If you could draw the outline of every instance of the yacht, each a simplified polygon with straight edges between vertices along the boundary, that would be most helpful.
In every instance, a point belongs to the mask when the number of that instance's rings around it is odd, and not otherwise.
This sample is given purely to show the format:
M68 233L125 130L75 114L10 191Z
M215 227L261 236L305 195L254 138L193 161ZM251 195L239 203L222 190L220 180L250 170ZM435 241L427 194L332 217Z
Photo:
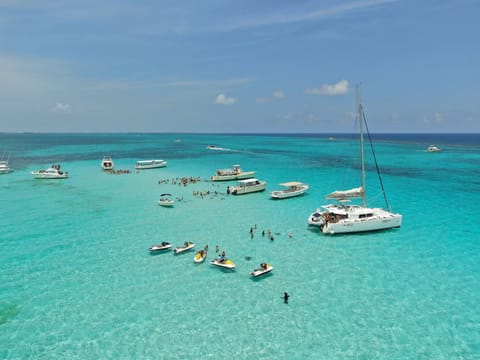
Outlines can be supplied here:
M238 181L236 186L228 187L227 189L227 193L230 193L234 195L238 195L256 192L264 191L266 188L267 183L264 181L259 180L254 178L251 179L241 180Z
M216 174L212 176L211 175L211 180L214 181L224 181L233 180L246 179L253 178L255 175L255 171L250 171L246 172L241 169L240 165L233 165L231 169L218 169Z
M52 165L51 167L45 170L32 171L32 173L36 179L65 179L69 177L69 176L68 172L64 171L61 170L61 166L59 165Z
M101 166L103 170L113 170L114 166L114 163L111 157L109 156L104 156L101 163Z
M157 168L166 167L167 163L166 161L162 160L140 160L142 161L137 161L135 167L136 170L150 169Z
M365 168L364 135L364 128L368 134L368 128L360 99L360 91L357 86L357 110L356 119L359 124L360 133L361 179L361 186L353 189L336 191L329 194L326 198L338 201L338 203L328 204L314 211L308 220L308 224L318 225L322 233L331 235L345 233L365 232L390 229L400 227L402 222L402 215L390 211L388 202L384 190L375 156L373 156L386 205L386 209L378 208L371 208L367 207L365 188L366 179ZM349 204L350 201L357 198L362 200L362 205L357 205ZM370 143L372 151L374 146Z

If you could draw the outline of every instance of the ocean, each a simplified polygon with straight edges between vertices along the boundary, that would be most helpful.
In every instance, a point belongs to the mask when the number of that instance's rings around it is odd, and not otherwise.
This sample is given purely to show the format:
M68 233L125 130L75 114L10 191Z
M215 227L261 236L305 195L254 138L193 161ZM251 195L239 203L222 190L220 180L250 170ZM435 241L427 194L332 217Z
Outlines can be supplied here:
M328 236L306 225L309 214L327 201L325 197L329 192L359 186L357 139L345 134L274 135L262 134L0 134L0 152L9 152L13 173L0 175L0 359L211 359L220 357L238 359L476 359L480 357L480 185L480 134L371 134L391 210L403 214L403 227L381 232ZM221 168L229 168L235 164L256 172L256 178L267 181L267 191L240 196L226 195L226 188L235 182L211 182L209 177ZM193 262L194 251L175 255L171 251L151 256L149 246L166 240L176 247L189 240L196 244L195 251L209 244L208 260L200 265ZM271 200L268 193L288 181L301 181L311 186L304 196L283 200ZM384 206L373 161L367 156L367 192L370 206ZM64 180L34 180L31 171L45 168L58 163L71 177ZM215 245L237 264L234 271L224 271L208 264L215 256ZM165 159L169 164L164 168L135 172L136 160ZM124 174L108 174L100 168L102 156L112 155L116 169L131 170ZM252 279L248 274L262 262L273 264L274 272L262 278ZM169 193L176 202L172 209L157 205L161 193ZM425 152L430 143L443 149L439 154ZM215 145L225 150L207 150L207 145ZM284 291L290 295L288 303L283 302ZM183 185L178 178L194 179ZM272 233L273 241L261 232Z

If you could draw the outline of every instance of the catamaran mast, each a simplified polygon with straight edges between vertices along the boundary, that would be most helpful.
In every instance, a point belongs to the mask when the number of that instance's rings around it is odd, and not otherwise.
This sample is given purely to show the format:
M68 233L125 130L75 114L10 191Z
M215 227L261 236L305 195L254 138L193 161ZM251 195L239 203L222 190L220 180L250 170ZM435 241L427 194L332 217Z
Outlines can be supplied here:
M356 96L357 98L357 119L359 123L360 137L360 142L361 164L361 175L362 197L362 206L366 208L366 190L365 165L364 139L363 132L364 134L363 125L363 117L362 115L363 111L362 107L360 89L360 85L357 84L356 88L357 92Z

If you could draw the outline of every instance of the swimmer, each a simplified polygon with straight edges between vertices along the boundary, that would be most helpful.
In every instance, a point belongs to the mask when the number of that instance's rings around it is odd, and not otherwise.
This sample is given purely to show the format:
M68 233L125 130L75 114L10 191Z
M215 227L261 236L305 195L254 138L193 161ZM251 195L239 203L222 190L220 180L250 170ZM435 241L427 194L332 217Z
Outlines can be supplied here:
M284 292L284 297L283 295L284 303L287 304L288 304L289 294L286 292Z

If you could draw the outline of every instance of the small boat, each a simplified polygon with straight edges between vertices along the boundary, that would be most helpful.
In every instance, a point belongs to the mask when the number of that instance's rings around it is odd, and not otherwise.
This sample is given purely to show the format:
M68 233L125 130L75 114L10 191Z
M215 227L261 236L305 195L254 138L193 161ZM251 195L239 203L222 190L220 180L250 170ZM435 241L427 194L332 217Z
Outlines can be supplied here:
M298 196L303 194L308 190L309 186L306 184L299 182L286 182L288 183L283 183L279 185L286 187L285 189L272 191L270 194L272 198L277 199L281 199Z
M434 152L439 152L442 150L436 146L432 144L431 146L430 144L426 151L429 152L433 153Z
M61 167L60 165L52 165L51 167L45 170L32 171L32 173L36 179L65 179L69 177L69 176L68 172L64 171L60 171Z
M161 194L161 197L159 201L158 202L159 205L165 207L172 207L174 204L174 200L173 200L168 197L172 195L170 194Z
M9 173L13 171L9 166L8 160L1 160L0 163L0 174L5 174Z
M211 261L211 265L229 269L234 269L236 266L234 262L228 259L221 260L223 259L220 258L218 258Z
M162 160L142 160L136 162L135 169L138 170L150 169L157 168L166 167L167 163L166 161Z
M254 179L240 180L238 181L236 186L234 186L227 188L227 193L230 193L234 195L238 195L256 192L264 191L266 188L267 182L263 181L253 178Z
M176 254L178 254L189 250L195 247L195 244L191 242L186 242L182 245L174 248L173 252Z
M194 257L194 262L197 263L203 263L207 256L207 251L203 250L198 250L200 251L197 251Z
M9 173L13 171L14 170L9 167L9 155L8 153L6 157L4 152L0 161L0 174L5 174Z
M101 166L103 170L113 170L114 166L114 163L111 157L109 156L104 156L101 163Z
M246 179L253 178L255 175L255 171L250 171L246 172L241 169L240 165L232 165L234 166L230 169L218 169L216 175L211 176L211 180L214 181L224 181L233 180Z
M167 242L162 242L161 244L155 245L150 246L149 251L152 252L156 252L166 250L171 248L172 247L171 243Z
M270 272L274 269L272 265L267 263L262 263L260 266L260 268L255 269L249 274L253 277L258 277L262 275L264 275Z

